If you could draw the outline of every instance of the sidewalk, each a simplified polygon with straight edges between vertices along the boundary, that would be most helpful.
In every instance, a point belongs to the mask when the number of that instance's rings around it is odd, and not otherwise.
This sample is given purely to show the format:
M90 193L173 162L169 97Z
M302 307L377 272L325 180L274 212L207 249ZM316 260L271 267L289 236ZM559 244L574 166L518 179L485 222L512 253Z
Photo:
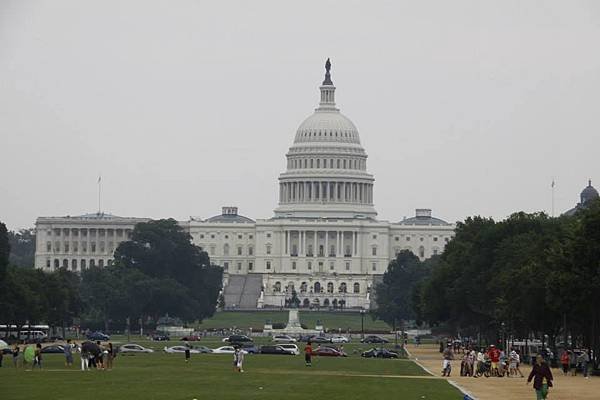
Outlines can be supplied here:
M454 360L452 374L449 379L474 396L478 400L491 400L504 399L508 400L535 399L535 393L531 383L526 386L526 379L532 368L528 365L521 365L521 369L526 378L486 378L460 377L460 360ZM559 369L553 369L552 373L554 377L554 387L550 390L548 400L600 400L600 378L596 377L584 378L580 375L573 377L563 375ZM436 376L441 376L441 356L436 345L423 345L419 347L409 344L408 349L414 359Z

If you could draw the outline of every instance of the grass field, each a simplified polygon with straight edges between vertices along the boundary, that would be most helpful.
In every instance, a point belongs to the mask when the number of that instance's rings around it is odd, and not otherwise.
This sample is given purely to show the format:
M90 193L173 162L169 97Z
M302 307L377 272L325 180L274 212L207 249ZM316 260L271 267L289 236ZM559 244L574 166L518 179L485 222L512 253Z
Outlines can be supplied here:
M160 351L164 345L170 345L179 343L152 343L131 338L133 342L152 347L158 352L131 356L119 355L115 361L115 368L111 371L79 371L76 366L66 369L62 355L44 355L44 366L43 370L25 371L12 368L9 358L5 358L4 368L0 368L0 398L13 400L28 399L109 399L119 400L150 399L188 400L197 399L312 399L418 399L439 400L462 399L461 394L444 380L431 377L410 360L363 359L354 352L363 345L350 343L344 347L350 356L346 358L315 358L313 367L304 367L303 356L246 355L244 373L232 372L232 356L211 354L192 355L191 363L186 364L182 354L166 354ZM218 337L201 342L209 347L216 347L222 345Z
M209 329L215 329L236 327L243 329L247 329L251 327L254 330L263 329L266 320L270 320L274 323L278 322L287 323L288 319L288 311L269 311L259 312L225 311L216 313L212 318L203 321L198 327L200 330ZM322 322L326 330L336 330L340 329L344 332L349 329L356 332L361 331L361 317L360 313L343 312L324 312L300 311L299 315L301 323L306 325L310 329L314 329L318 319ZM364 327L366 332L389 332L392 328L387 324L380 320L373 320L370 315L364 315Z

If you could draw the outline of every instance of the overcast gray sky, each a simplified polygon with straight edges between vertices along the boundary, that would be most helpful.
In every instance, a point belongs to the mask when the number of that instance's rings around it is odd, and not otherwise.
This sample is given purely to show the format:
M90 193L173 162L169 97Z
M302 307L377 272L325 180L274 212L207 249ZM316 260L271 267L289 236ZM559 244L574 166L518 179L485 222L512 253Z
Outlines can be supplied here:
M551 211L551 179L556 179L556 212L573 207L589 177L600 187L600 111L600 2L588 1L190 1L1 1L0 6L0 218L12 229L33 226L37 216L76 215L97 210L97 178L102 173L102 210L123 216L172 217L185 221L190 215L208 217L219 213L222 205L239 205L240 213L253 218L270 218L278 200L277 177L285 168L285 155L302 120L316 108L325 59L330 56L338 106L357 126L368 156L368 171L375 175L375 203L381 219L395 221L413 215L415 207L432 207L434 215L453 222L475 214L502 218L514 211Z

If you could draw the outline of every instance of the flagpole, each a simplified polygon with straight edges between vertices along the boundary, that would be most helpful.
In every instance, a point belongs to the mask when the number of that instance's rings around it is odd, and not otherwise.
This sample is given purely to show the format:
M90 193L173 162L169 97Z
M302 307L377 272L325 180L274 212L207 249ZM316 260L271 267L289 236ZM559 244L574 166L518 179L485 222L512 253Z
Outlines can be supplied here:
M102 213L101 212L101 176L99 173L98 184L98 214Z
M551 214L553 218L555 215L555 181L553 178L551 186L552 194L552 207Z

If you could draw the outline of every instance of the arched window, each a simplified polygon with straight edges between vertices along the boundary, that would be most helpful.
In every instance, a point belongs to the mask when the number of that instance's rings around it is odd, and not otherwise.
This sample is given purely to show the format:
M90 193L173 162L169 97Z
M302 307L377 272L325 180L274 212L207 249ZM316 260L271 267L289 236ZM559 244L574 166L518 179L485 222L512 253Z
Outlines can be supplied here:
M86 268L86 261L85 259L81 259L80 263L80 267L82 270Z
M420 246L419 249L419 256L420 258L424 258L425 256L425 250L423 246Z
M67 259L63 259L63 262L62 267L66 269L67 267L68 269L68 261Z
M54 259L54 268L57 269L60 267L60 263L58 259Z
M320 159L317 159L317 163L316 167L319 168L320 168Z
M360 284L358 283L354 283L353 288L353 292L356 293L360 293Z
M271 245L266 245L266 254L270 255L271 253Z
M314 293L321 293L321 284L318 282L317 281L314 285Z
M281 282L277 281L274 285L273 292L277 293L281 292Z
M323 304L323 306L328 307L330 303L329 300L330 299L324 299Z
M223 249L223 255L228 256L229 254L229 244L224 244Z
M312 159L310 159L310 168L314 168L314 160Z
M254 247L250 246L248 248L248 255L251 255L249 256L253 255L253 248Z
M238 246L237 249L237 255L242 255L243 249L242 251L242 246Z
M345 282L343 282L340 284L339 291L341 293L346 293L347 291L347 286Z
M104 261L105 260L101 259L99 261L99 267L102 268L104 267Z
M327 293L333 293L334 288L334 284L332 282L328 282L330 283L327 283Z
M90 267L94 267L96 266L95 261L95 259L90 259Z
M301 293L305 293L307 290L307 284L306 282L302 282L300 286L300 291Z
M77 270L77 261L76 259L72 259L71 264L71 269L73 270Z
M337 159L337 169L341 168L340 167L340 161L341 160Z
M307 298L305 298L303 302L303 307L309 307L310 305L310 300Z

